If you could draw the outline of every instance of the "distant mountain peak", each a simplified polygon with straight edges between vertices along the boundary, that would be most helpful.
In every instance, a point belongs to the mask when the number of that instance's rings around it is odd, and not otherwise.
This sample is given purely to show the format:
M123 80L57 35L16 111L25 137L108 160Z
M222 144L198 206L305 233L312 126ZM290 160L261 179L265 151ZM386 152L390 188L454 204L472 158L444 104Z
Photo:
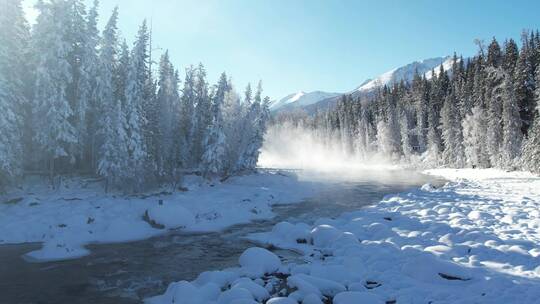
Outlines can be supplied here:
M370 81L362 83L355 91L364 92L372 91L379 87L386 85L391 85L401 81L411 82L417 70L420 75L425 75L428 79L432 77L431 72L434 68L438 72L440 64L447 70L451 68L452 56L447 56L445 57L439 57L426 59L419 61L415 61L402 67L396 68L384 73Z
M300 91L296 93L290 94L279 100L274 102L270 105L270 109L273 111L284 109L289 109L302 107L310 105L318 102L325 99L335 97L340 95L340 93L332 93L320 91L314 91L308 93L304 91Z
M270 106L271 111L278 111L300 108L304 108L309 112L313 112L320 108L327 108L331 107L337 103L338 97L344 94L349 94L354 98L360 98L372 95L379 88L386 85L390 86L401 81L410 82L412 81L416 72L430 80L433 71L438 74L441 64L445 71L450 71L453 60L451 56L445 56L426 59L410 63L401 67L395 68L382 74L375 78L366 80L354 90L344 93L331 93L319 91L315 91L307 93L302 91L288 95L280 100L273 102Z

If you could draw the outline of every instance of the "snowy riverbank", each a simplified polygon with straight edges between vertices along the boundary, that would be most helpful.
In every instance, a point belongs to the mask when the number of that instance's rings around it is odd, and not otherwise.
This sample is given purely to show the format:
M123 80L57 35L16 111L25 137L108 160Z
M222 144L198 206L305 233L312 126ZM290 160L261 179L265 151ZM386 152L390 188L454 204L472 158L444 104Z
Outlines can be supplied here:
M165 188L153 194L149 193L143 196L127 196L119 194L104 194L101 184L88 182L83 179L69 179L63 182L61 189L52 190L40 180L33 182L27 181L22 188L14 190L0 197L0 244L7 244L31 242L43 242L43 249L26 254L27 258L40 261L57 260L80 257L89 253L84 246L90 243L103 243L133 241L150 237L175 229L200 232L207 231L217 231L232 225L273 217L271 205L298 202L313 193L317 187L315 183L300 181L292 174L278 173L264 173L233 177L222 183L218 182L210 183L199 177L191 176L186 178L184 185L190 191L169 193L170 189Z
M343 215L336 219L319 219L314 225L279 223L270 232L251 235L248 238L263 244L296 250L304 256L305 264L284 264L272 253L264 249L248 249L240 258L238 268L203 273L194 282L179 282L171 284L164 295L148 299L149 303L208 303L231 304L264 302L274 304L308 304L323 303L348 304L367 303L537 303L540 298L540 178L527 173L492 170L461 170L440 169L427 171L429 174L441 176L451 181L439 189L426 184L420 189L387 197L377 205Z

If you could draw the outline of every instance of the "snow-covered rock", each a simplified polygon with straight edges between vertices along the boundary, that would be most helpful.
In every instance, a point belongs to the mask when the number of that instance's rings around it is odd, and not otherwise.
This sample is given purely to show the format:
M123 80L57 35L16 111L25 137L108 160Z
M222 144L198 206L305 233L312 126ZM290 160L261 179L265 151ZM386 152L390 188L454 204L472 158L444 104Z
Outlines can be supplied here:
M384 304L385 302L378 296L372 293L366 292L347 291L340 293L334 297L333 302L335 304Z
M248 290L257 301L262 301L269 298L270 296L268 292L265 288L258 284L257 284L250 279L248 278L241 278L237 280L232 284L232 288L242 288Z
M179 281L181 282L176 282L169 285L165 293L162 295L150 298L145 301L146 303L151 304L173 303L176 304L204 304L216 300L221 292L219 286L213 283L209 283L200 287L186 281Z
M192 226L195 224L195 217L190 211L178 204L172 203L165 203L165 204L153 206L152 208L148 209L148 217L156 223L164 226L169 229L180 228L184 228Z
M311 238L314 245L318 247L327 247L333 244L333 242L340 238L343 233L339 230L332 226L328 225L320 225L316 227L311 231Z
M268 274L276 272L281 266L281 262L278 256L271 252L263 248L256 247L252 247L244 251L239 258L239 263L244 273L250 276L259 277Z
M284 239L290 242L307 243L310 239L310 227L303 223L293 224L286 222L281 222L277 224L272 228L272 234L279 238Z
M311 294L321 294L327 296L333 296L338 293L346 290L345 286L337 282L328 279L317 277L312 276L304 274L298 274L292 276L288 278L287 282L290 287L294 287L306 295Z
M265 303L270 304L298 304L298 302L288 297L275 297L270 299Z
M232 287L232 288L225 291L221 293L218 298L217 303L218 304L227 304L240 303L237 301L242 301L242 303L256 303L253 298L253 295L246 289L238 287Z

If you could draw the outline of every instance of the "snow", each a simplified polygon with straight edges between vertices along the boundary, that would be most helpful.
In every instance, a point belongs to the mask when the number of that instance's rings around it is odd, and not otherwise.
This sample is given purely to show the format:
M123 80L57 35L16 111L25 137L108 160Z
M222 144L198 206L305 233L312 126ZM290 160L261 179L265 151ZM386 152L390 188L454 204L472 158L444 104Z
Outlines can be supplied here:
M299 99L305 95L305 92L301 91L299 92L292 97L289 101L289 103L291 102L295 102L299 100Z
M224 289L219 296L207 297L205 303L220 303L221 297L237 296L247 303L267 297L256 285L264 286L270 298L266 303L431 303L538 303L540 290L540 178L526 172L508 172L491 169L435 169L425 173L445 177L449 182L440 188L429 185L407 192L388 196L376 205L360 210L343 214L337 218L321 218L311 225L280 222L271 231L249 235L250 239L262 245L271 245L301 253L304 263L280 263L260 248L247 249L238 267L203 274L193 282L198 288L213 282ZM260 271L258 279L243 272L245 256L252 256L254 262L258 253L265 257L259 259L264 266L272 259L272 269L277 269L274 274ZM150 303L173 303L167 299L155 297Z
M311 238L314 245L322 248L326 247L330 245L339 238L342 234L342 232L335 228L329 225L320 225L316 227L311 231Z
M43 180L27 180L22 188L12 190L0 197L0 244L10 244L32 242L42 242L44 247L25 256L30 260L41 261L60 260L80 257L90 253L84 246L91 243L106 243L138 240L180 229L184 231L197 232L218 231L234 224L245 223L255 220L269 219L274 216L271 205L298 202L316 191L316 183L301 181L292 174L277 171L233 177L222 183L216 181L210 182L196 176L186 176L184 184L190 191L171 191L170 187L142 195L124 195L120 193L104 193L101 184L80 178L76 179L66 179L59 190L51 190ZM3 203L12 201L17 203Z
M451 70L452 62L452 57L446 56L448 57L441 57L426 59L414 62L398 68L396 68L384 73L377 77L360 85L355 91L364 92L369 92L386 85L391 85L402 81L408 82L412 81L416 70L420 75L424 74L428 80L432 77L431 70L434 68L437 74L441 63L445 71Z
M273 253L263 248L254 247L248 249L241 255L239 259L239 263L243 270L246 274L251 275L255 277L259 277L267 273L273 273L277 271L281 266L281 262L279 258Z
M371 293L365 292L349 291L351 292L343 292L337 295L334 299L333 304L354 304L358 303L367 304L384 304L385 302L378 296Z
M157 205L150 208L148 211L149 218L160 224L164 225L165 227L170 229L192 227L195 223L195 217L190 211L178 204L172 203L167 203L165 204Z
M268 292L265 288L260 285L257 284L250 279L248 278L241 278L237 280L232 284L232 288L242 288L249 291L257 301L262 301L269 298L270 296ZM278 261L279 263L279 259L278 257Z
M329 98L335 97L341 95L338 93L334 93L319 91L315 91L307 93L303 91L299 91L299 92L288 95L281 99L272 103L270 106L270 110L275 111L287 107L287 108L294 107L292 108L307 106Z
M399 69L396 68L382 74L376 78L360 86L357 90L360 91L367 91L375 89L391 83L393 78L394 73Z
M292 299L284 297L275 297L266 302L268 304L298 304L298 302Z

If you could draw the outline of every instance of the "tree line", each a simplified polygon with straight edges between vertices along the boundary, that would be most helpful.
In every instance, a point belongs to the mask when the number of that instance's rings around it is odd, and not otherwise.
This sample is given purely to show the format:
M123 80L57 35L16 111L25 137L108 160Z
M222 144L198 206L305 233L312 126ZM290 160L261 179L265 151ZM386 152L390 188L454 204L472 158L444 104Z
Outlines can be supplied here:
M119 9L115 8L102 32L98 28L98 0L88 9L83 0L59 0L39 1L36 6L39 14L31 29L25 19L20 0L0 0L0 186L12 183L28 172L46 173L52 180L60 174L70 173L99 175L105 179L107 187L133 189L177 181L186 172L199 172L208 177L224 176L255 168L268 117L269 97L262 98L261 82L253 92L249 83L242 97L238 93L224 72L216 85L209 85L204 65L187 67L181 84L179 71L172 64L168 52L163 53L156 67L152 59L151 34L145 20L141 25L131 49L120 36L118 28Z
M479 48L478 54L471 58L465 59L454 54L451 69L445 70L442 66L424 75L416 74L411 82L401 82L380 88L373 97L355 99L348 95L343 96L335 108L310 116L300 113L279 115L275 121L291 120L314 130L321 141L331 144L336 137L345 152L365 158L376 153L398 160L420 163L429 167L437 166L518 169L540 172L540 118L537 106L540 95L540 34L536 32L523 32L521 49L513 39L506 40L502 47L494 37L486 49L481 41L477 41Z

